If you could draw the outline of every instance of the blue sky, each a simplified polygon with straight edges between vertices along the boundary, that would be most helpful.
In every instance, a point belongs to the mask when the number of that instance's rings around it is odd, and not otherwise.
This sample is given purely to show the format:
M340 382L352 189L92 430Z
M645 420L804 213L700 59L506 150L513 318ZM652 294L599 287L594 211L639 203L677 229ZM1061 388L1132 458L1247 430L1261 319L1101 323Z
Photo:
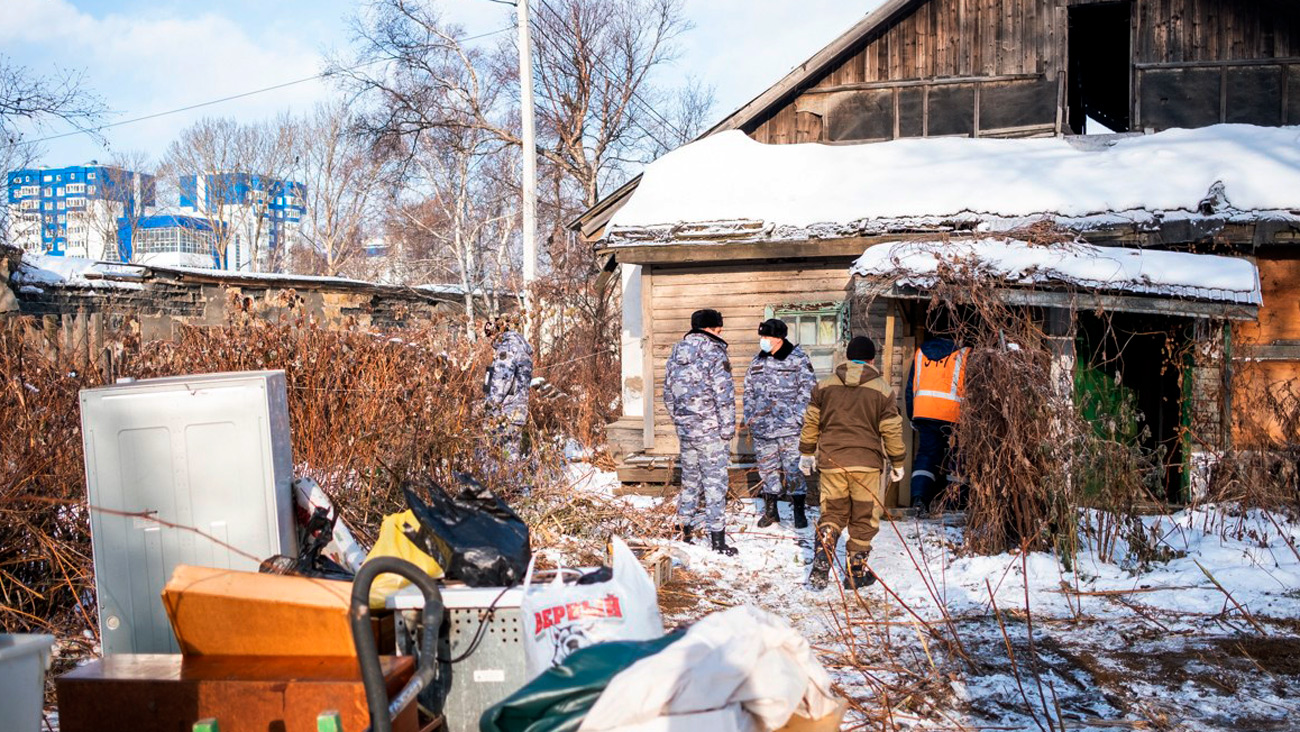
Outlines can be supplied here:
M319 72L330 50L347 48L348 20L358 5L357 0L214 0L204 3L175 0L0 0L0 52L37 73L47 73L55 63L85 71L89 85L102 95L116 113L111 120L133 118L308 77ZM663 78L692 76L716 89L718 119L750 99L874 8L882 0L685 0L685 13L695 27L680 40L681 56ZM203 116L230 116L250 123L284 111L301 112L335 92L326 83L314 81L193 111L105 130L107 149L81 135L47 142L43 164L63 165L139 152L156 161L179 130ZM485 0L433 0L472 36L511 26L515 8ZM39 137L68 131L56 126L30 134Z

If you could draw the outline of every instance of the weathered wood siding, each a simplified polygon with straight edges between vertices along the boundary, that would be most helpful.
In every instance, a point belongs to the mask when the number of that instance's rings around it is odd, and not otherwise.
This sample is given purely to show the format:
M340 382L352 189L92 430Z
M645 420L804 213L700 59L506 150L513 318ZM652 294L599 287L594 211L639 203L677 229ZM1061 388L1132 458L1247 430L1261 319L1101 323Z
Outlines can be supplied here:
M1263 301L1258 320L1236 325L1233 359L1233 409L1238 416L1235 424L1237 441L1251 442L1261 437L1262 429L1276 439L1292 439L1283 424L1296 415L1288 413L1296 410L1294 399L1300 396L1300 302L1295 295L1295 284L1300 281L1300 259L1281 253L1261 253L1256 260L1259 271Z
M758 263L670 268L666 267L645 267L643 271L650 279L648 311L651 346L649 356L653 363L654 454L676 454L678 447L676 436L662 399L666 362L671 348L690 328L690 314L696 310L706 308L718 309L724 316L725 326L723 337L731 344L729 349L737 391L738 421L743 395L743 377L749 362L757 351L757 326L764 319L766 307L778 304L845 300L850 259L808 261L797 263ZM732 450L747 452L748 444L735 443Z
M925 136L1027 136L1060 133L1065 115L1069 8L1106 0L928 0L892 24L861 40L836 64L744 129L757 141L776 144L816 141L859 141ZM1133 70L1130 97L1132 127L1160 129L1234 122L1274 125L1300 122L1300 11L1293 2L1229 0L1134 0L1130 21Z

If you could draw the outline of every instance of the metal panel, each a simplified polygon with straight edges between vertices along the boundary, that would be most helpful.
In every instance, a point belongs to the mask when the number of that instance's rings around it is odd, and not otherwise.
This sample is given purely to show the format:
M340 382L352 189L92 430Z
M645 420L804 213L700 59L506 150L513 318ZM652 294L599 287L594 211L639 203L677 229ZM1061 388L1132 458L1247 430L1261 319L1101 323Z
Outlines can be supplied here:
M252 571L271 554L296 554L290 487L292 464L285 377L281 370L174 377L131 382L81 391L82 425L103 653L167 653L178 649L160 599L161 590L178 563Z
M445 713L448 732L476 732L483 712L521 687L527 680L525 663L521 612L518 607L498 607L488 621L474 650L466 659L451 666L450 690L447 695ZM481 624L486 608L448 608L450 656L457 659L469 649Z

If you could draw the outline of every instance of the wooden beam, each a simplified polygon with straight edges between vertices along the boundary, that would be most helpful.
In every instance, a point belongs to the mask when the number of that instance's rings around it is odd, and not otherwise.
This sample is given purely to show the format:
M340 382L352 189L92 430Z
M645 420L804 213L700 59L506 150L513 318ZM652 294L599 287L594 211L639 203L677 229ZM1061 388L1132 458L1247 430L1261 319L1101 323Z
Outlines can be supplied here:
M883 81L852 83L813 88L803 92L804 95L818 95L849 91L858 91L933 86L966 85L987 82L1018 81L1039 81L1044 78L1042 74L1010 74L990 76L937 77L902 81Z
M1169 62L1135 63L1134 68L1141 70L1199 68L1238 67L1281 65L1296 63L1300 63L1300 57L1278 57L1276 58L1191 61Z
M665 265L776 259L796 259L855 256L861 255L866 248L880 243L916 240L930 241L945 235L946 232L925 232L831 239L815 239L788 241L709 244L676 244L620 246L602 250L613 254L620 263Z
M656 400L654 370L654 353L653 284L653 274L651 266L643 266L641 274L642 335L643 423L643 450L653 450L655 446L655 412Z

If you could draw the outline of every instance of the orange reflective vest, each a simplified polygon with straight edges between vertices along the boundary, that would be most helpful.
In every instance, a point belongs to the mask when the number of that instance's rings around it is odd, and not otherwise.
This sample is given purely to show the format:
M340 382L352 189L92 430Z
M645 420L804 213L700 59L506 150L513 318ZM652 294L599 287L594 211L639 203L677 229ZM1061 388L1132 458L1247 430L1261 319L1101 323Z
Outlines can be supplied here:
M933 361L925 357L921 350L917 350L914 363L913 390L913 417L956 423L960 413L960 406L964 396L964 362L970 348L961 348L941 360Z

